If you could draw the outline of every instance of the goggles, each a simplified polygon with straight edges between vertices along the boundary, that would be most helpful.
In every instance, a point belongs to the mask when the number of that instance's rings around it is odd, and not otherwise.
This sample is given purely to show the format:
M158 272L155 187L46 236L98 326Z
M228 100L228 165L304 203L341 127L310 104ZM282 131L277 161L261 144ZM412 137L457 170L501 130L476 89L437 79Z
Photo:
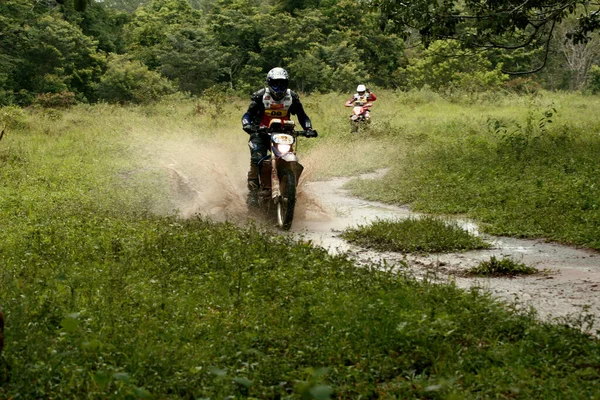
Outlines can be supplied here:
M288 85L288 81L284 79L277 79L270 81L269 85L272 90L277 93L281 93L287 90Z

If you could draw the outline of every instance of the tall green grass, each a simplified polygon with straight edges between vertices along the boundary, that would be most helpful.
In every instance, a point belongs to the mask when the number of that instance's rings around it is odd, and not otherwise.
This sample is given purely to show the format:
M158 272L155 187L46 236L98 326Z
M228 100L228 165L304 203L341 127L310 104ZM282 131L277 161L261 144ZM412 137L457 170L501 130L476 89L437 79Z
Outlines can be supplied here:
M148 144L162 144L165 137L175 140L204 139L202 145L220 141L230 146L241 137L236 102L225 107L232 117L219 120L198 112L195 104L181 101L145 108L91 107L83 106L64 112L25 111L0 143L1 180L0 193L0 302L7 318L5 349L0 359L0 398L161 398L461 398L518 397L527 398L595 398L600 394L600 344L581 331L589 328L585 316L556 325L537 322L534 314L493 300L483 293L415 280L381 266L357 267L346 256L333 256L319 248L249 226L220 223L201 218L181 219L172 209L165 170L153 167L157 150ZM324 129L323 140L333 133Z
M370 199L411 205L415 210L447 214L466 214L480 221L484 230L492 234L522 237L535 237L600 249L600 165L597 161L600 150L600 119L595 110L600 104L600 98L561 94L547 94L532 98L502 97L496 102L485 102L475 105L434 100L438 107L435 115L430 115L429 106L414 106L416 117L422 121L420 125L411 117L407 122L397 118L392 121L387 140L403 152L403 156L390 160L390 172L380 181L355 181L349 187L354 193Z

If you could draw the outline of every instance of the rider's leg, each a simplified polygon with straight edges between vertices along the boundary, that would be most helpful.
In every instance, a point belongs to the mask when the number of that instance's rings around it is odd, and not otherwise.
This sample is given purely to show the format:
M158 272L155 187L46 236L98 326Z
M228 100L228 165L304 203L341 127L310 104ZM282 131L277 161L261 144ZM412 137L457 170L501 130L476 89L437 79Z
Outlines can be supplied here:
M258 162L267 155L268 141L261 137L252 137L248 143L251 155L250 158L250 168L247 175L247 184L249 192L247 200L247 204L254 207L258 206L259 173Z

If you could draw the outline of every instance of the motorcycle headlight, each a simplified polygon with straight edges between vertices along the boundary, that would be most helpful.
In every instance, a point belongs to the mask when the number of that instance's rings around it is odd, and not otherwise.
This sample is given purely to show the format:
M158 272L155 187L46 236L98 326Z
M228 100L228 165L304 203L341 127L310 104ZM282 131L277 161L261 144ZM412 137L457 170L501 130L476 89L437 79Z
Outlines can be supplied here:
M291 149L291 145L287 144L277 144L277 150L281 153L283 154L288 153Z

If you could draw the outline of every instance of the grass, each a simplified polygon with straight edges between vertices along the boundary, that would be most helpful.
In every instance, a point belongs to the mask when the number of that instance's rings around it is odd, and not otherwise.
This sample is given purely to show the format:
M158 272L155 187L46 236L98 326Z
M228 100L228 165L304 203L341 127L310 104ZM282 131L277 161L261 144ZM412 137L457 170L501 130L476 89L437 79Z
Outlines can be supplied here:
M378 220L368 225L360 225L356 228L349 228L340 235L350 242L364 247L371 248L381 251L389 251L411 253L419 252L428 253L436 253L462 251L489 248L490 245L478 237L465 230L454 221L446 221L437 217L426 216L418 218L410 218L398 221Z
M505 257L501 259L498 259L494 256L492 256L489 261L484 261L467 271L467 275L478 276L489 276L498 277L503 276L530 275L538 273L538 270L534 267L526 265L527 264L517 262L509 258Z
M485 102L475 105L434 100L438 112L433 116L429 106L414 106L415 112L405 119L392 118L387 142L402 154L390 159L389 173L381 181L354 180L347 186L353 193L368 199L410 205L414 210L437 214L464 214L479 221L484 232L505 236L541 238L600 250L600 164L596 161L600 150L600 120L594 111L600 101L598 97L562 94L543 94L533 98L499 97L497 103Z
M358 267L345 256L332 256L322 249L249 226L219 223L203 218L181 219L171 203L167 172L155 162L174 153L164 143L181 142L206 147L219 143L237 156L236 145L245 150L245 137L239 129L239 101L227 104L226 112L233 117L220 120L195 113L195 103L180 101L143 108L124 108L101 105L51 113L29 110L14 114L8 135L0 141L0 289L0 304L6 316L6 344L0 360L0 398L81 398L96 399L291 398L485 398L518 396L524 398L594 398L600 395L600 342L582 331L589 328L583 317L569 322L574 325L540 323L533 313L495 300L485 293L410 279L379 266ZM307 153L335 133L324 128L322 142L306 145Z

